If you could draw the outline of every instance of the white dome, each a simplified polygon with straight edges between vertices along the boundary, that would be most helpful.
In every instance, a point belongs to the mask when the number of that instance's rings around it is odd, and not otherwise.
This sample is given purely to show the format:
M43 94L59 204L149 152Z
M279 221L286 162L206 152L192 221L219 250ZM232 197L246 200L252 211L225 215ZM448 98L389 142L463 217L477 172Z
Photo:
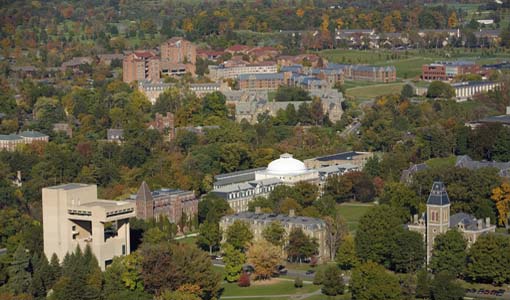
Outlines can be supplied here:
M305 164L301 161L293 158L292 154L285 153L280 156L280 158L273 161L267 167L266 171L273 174L290 174L303 173L307 171Z

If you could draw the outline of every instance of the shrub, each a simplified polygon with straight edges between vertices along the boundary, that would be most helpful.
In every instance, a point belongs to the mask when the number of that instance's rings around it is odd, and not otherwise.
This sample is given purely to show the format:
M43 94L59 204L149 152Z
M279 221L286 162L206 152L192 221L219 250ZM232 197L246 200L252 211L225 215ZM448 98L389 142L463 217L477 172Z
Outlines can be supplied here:
M303 280L299 277L298 276L295 280L294 285L297 288L302 288L303 286Z
M241 287L249 287L250 285L250 278L249 274L244 272L245 273L242 273L238 281L238 285Z

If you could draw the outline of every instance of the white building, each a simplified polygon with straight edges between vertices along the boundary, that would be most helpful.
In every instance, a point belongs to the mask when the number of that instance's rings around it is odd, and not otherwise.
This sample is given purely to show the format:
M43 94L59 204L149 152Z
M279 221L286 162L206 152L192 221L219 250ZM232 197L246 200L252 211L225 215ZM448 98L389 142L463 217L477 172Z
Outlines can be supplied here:
M455 98L459 101L464 101L471 98L477 94L484 93L500 88L501 84L496 82L461 82L459 83L455 83L451 85L455 91Z
M43 228L44 244L44 252L47 257L51 257L55 253L61 262L66 254L74 251L78 245L83 250L88 244L97 259L102 270L110 263L115 256L122 256L130 253L130 241L129 218L135 217L135 203L127 201L121 201L101 200L97 199L97 185L92 185L71 183L42 189Z

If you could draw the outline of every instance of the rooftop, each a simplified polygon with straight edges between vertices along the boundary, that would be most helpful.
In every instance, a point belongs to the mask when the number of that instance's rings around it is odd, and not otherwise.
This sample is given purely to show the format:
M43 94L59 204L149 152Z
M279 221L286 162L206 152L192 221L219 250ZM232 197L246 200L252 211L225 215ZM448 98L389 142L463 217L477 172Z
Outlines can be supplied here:
M450 201L444 185L443 182L437 181L433 183L431 191L427 201L427 205L449 205Z
M40 132L36 131L24 131L19 133L19 136L29 138L43 138L48 137L48 136Z
M367 154L367 152L363 152L349 151L350 152L345 152L328 155L314 158L314 160L321 161L341 160L352 160L354 157L362 155Z
M90 186L91 185L86 184L76 183L70 183L66 184L63 184L55 186L48 187L48 189L55 189L70 190L82 188Z
M318 230L321 227L325 226L325 222L323 220L316 218L297 216L292 217L290 216L279 214L256 213L250 212L243 212L235 214L226 216L221 219L243 220L251 222L259 222L270 223L275 221L279 221L282 225L291 224L308 225L315 226Z

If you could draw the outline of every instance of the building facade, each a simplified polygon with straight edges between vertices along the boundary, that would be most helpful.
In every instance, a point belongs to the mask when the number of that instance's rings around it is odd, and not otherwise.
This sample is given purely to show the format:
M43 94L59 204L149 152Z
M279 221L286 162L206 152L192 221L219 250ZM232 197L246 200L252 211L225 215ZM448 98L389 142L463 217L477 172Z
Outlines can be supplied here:
M336 69L342 71L344 80L361 81L382 82L386 83L396 81L397 74L396 73L396 68L393 66L380 66L358 65L331 64L329 64L327 69Z
M501 86L501 84L496 82L489 82L482 81L478 82L462 82L451 84L455 91L455 98L459 101L464 101L468 99L472 98L476 95L480 94L499 89Z
M294 228L300 228L309 237L316 240L318 244L318 257L320 261L329 260L329 251L326 242L326 237L327 231L325 222L322 219L298 216L295 216L293 211L291 210L288 215L274 214L267 214L261 213L257 210L255 213L249 212L244 212L222 217L220 221L220 228L224 234L223 239L226 239L225 233L229 226L230 226L237 220L245 222L250 226L255 241L263 239L262 233L265 228L274 222L278 222L282 225L286 232L287 237Z
M161 94L167 90L176 86L172 83L167 83L160 81L153 81L143 80L138 82L138 89L148 98L150 102L154 105ZM205 95L216 91L220 91L221 84L217 83L201 83L197 84L190 84L188 87L190 91L194 92L197 96L201 97Z
M437 236L445 233L450 230L458 230L465 238L469 246L476 242L477 239L480 235L495 232L496 226L490 224L490 218L486 218L485 221L481 219L477 220L474 216L464 213L458 213L450 216L450 201L443 182L434 182L431 189L427 202L427 207L426 214L419 218L418 215L413 216L413 222L407 225L409 230L418 232L423 235L426 246L426 256L428 264L433 253L434 243Z
M478 74L480 71L480 66L474 62L470 61L454 61L452 62L438 62L431 64L422 65L422 74L421 78L424 80L435 81L433 80L444 81L450 80L458 76L469 74Z
M259 74L240 74L238 77L239 89L244 90L275 90L282 86L287 85L290 78L290 73L263 73Z
M163 189L151 191L147 183L144 181L141 185L135 197L136 209L136 217L145 220L153 218L158 218L163 216L168 218L171 223L180 224L182 216L186 216L188 223L198 212L198 200L193 191L186 191L175 189Z
M275 62L269 61L250 64L245 62L237 62L233 65L229 67L229 61L219 65L212 65L208 66L209 70L209 75L208 75L211 80L216 81L223 79L236 79L242 74L266 74L277 73L277 66Z
M49 258L55 253L61 262L65 255L74 251L78 246L83 249L88 245L97 259L102 270L111 263L114 257L128 255L130 251L130 242L129 219L135 216L135 204L125 201L97 200L97 185L75 184L71 183L62 185L44 188L42 192L42 200L44 247L44 253Z
M37 131L23 131L17 134L0 135L0 152L3 148L8 151L14 151L18 145L24 144L41 143L45 143L49 141L49 136L44 134Z
M149 80L160 80L160 61L153 51L135 51L125 56L123 60L123 82L130 83L134 81Z

